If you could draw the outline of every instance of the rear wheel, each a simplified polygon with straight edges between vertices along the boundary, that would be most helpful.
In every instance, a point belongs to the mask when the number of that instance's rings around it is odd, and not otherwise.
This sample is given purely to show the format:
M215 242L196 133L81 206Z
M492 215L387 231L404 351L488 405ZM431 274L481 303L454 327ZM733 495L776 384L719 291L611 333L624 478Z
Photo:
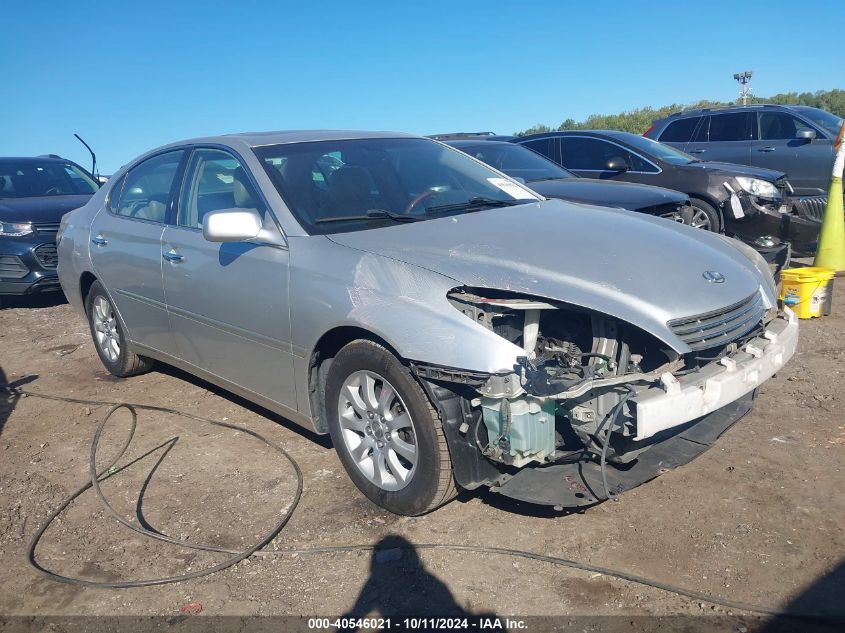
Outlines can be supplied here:
M693 210L693 216L691 222L691 226L714 232L720 232L722 227L719 213L711 204L703 200L696 198L690 198L690 203Z
M361 340L350 343L337 354L328 372L325 393L329 429L333 443L343 465L355 485L374 503L397 514L417 515L429 512L454 497L456 493L450 456L438 415L420 386L402 363L384 347L374 342Z
M99 282L94 282L89 291L85 302L89 325L96 350L103 364L109 372L118 377L127 377L147 372L153 365L153 360L135 354L128 349L123 326L113 306L109 297Z

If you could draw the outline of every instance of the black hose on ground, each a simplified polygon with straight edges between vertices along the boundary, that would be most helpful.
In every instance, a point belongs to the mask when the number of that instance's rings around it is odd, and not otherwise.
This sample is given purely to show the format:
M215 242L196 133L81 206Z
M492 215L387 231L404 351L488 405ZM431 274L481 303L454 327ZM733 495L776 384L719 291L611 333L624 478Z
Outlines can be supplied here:
M104 588L130 588L175 583L200 577L223 570L253 555L262 556L329 554L368 551L375 551L377 546L370 544L298 548L269 551L259 551L278 535L291 518L301 499L303 488L302 472L291 455L256 432L241 426L206 418L168 407L79 399L27 391L7 385L0 385L0 389L10 394L78 404L110 407L97 429L92 440L89 461L89 480L66 499L48 516L35 532L26 550L28 563L40 573L54 580L68 584ZM211 545L185 542L131 523L117 513L105 497L99 483L127 467L116 468L116 464L129 447L136 431L138 410L154 411L178 416L247 434L280 453L293 467L296 479L296 490L291 503L271 530L255 544L241 551ZM36 559L36 547L51 523L76 499L92 487L111 515L123 525L142 535L186 548L230 554L229 558L212 567L181 575L151 579L103 582L65 576L44 567ZM454 544L418 543L408 546L408 550L435 550L500 555L533 560L599 574L650 587L692 599L732 609L765 615L824 621L842 621L834 616L815 613L795 613L715 596L654 580L626 572L560 557L508 548ZM131 417L131 430L117 455L99 472L95 469L100 438L112 415L120 409L128 410ZM146 453L143 457L158 449L171 444L172 439ZM619 412L630 392L617 407L615 414Z

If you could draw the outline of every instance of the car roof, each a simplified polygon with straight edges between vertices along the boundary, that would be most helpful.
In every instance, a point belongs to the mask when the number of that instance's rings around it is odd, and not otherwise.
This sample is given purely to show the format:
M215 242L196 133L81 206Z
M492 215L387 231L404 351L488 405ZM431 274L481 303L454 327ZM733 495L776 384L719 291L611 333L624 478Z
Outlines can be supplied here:
M398 132L382 131L338 130L287 130L285 131L247 132L194 138L181 141L169 145L179 145L203 143L213 143L228 144L234 142L252 147L292 143L356 139L383 138L421 138L416 135Z
M66 159L56 155L47 155L43 156L9 157L0 157L0 162L9 163L7 162L22 163L42 163L46 162L67 163L72 163L71 159Z
M490 140L482 138L477 138L473 139L449 139L441 141L456 148L472 146L503 145L512 146L515 144L502 140Z
M796 104L749 104L744 106L742 105L716 106L704 108L696 108L687 110L683 110L672 113L660 120L675 118L682 118L690 116L696 116L705 114L749 110L772 109L804 109L811 108L811 106L803 106Z
M579 130L566 130L547 132L531 135L527 135L523 137L514 137L514 141L528 140L542 138L548 138L560 136L587 135L609 137L624 141L629 138L640 136L629 132L610 130Z

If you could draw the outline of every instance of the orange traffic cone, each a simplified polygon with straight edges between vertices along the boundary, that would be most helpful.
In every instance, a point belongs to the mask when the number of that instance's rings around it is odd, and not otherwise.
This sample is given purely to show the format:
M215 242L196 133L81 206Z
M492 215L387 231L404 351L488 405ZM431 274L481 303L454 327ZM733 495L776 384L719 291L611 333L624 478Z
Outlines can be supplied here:
M814 261L814 267L826 268L836 271L845 271L845 210L843 206L843 188L842 179L845 166L845 122L842 127L834 144L835 157L831 185L821 227L818 247Z

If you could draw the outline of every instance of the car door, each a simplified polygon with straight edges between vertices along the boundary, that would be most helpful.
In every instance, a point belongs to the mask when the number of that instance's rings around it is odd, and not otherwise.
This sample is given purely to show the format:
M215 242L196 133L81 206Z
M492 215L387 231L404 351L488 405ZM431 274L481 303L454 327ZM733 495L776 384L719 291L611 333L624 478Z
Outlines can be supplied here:
M695 131L693 140L687 145L686 152L701 160L726 162L751 165L751 140L756 137L755 112L746 112L729 112L712 114L704 119Z
M752 165L785 172L790 183L798 194L814 195L824 193L830 177L830 168L833 158L832 142L816 127L789 113L775 110L764 110L759 112L759 140L752 141ZM796 138L801 130L812 130L817 136L812 139Z
M240 160L230 152L214 148L197 148L191 153L173 223L167 226L162 237L162 261L165 297L180 358L194 366L271 401L296 410L288 299L289 254L285 240L257 187ZM254 208L262 217L266 236L243 242L212 243L202 237L203 216L211 211L232 208Z
M166 213L173 202L176 175L186 152L178 150L162 153L147 159L130 169L110 191L105 207L95 216L90 229L90 253L95 273L110 295L126 327L130 341L159 351L170 352L173 346L172 334L165 302L162 277L161 239L165 226Z

